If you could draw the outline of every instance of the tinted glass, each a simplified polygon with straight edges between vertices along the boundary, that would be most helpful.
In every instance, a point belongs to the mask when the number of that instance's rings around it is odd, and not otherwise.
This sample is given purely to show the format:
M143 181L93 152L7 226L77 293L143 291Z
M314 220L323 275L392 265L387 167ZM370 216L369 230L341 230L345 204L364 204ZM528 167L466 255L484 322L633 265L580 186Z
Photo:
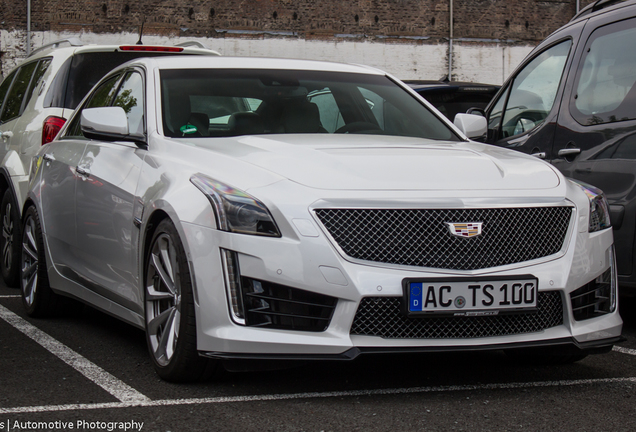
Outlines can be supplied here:
M64 108L68 108L75 109L84 97L101 78L114 68L130 60L141 57L155 57L175 53L155 52L93 52L87 53L77 54L73 56L68 75L68 85L65 86L66 95L64 101Z
M571 108L572 114L579 124L589 125L636 119L636 46L636 19L631 19L600 28L593 32L589 39L577 73L576 95Z
M0 112L5 101L5 97L17 73L17 71L15 71L9 75L6 79L4 79L0 85Z
M23 99L29 86L34 71L37 65L37 62L32 62L20 68L15 79L15 81L9 93L0 118L0 121L5 122L17 117L21 114L20 110L21 110Z
M460 140L447 126L413 96L386 77L373 75L316 71L272 70L213 70L161 70L161 90L164 133L171 137L196 136L226 136L280 133L348 133L375 134L418 137L442 140ZM213 121L208 113L214 104L223 101L223 108L231 110L226 123ZM206 113L193 112L193 106L202 106L202 100L210 101ZM261 101L255 111L250 111L254 100ZM235 108L231 108L227 98L234 101ZM339 126L339 115L343 124Z
M457 113L464 113L471 108L477 108L484 109L488 104L497 91L497 87L493 87L491 91L482 91L478 90L472 91L463 91L459 90L449 91L418 91L421 95L450 120L454 120Z
M101 107L109 106L113 100L113 98L117 89L117 85L122 75L116 75L103 83L96 89L82 108ZM82 137L83 135L80 125L81 115L78 114L74 116L65 134L66 137Z
M51 62L51 59L42 59L38 64L32 79L24 101L22 106L26 107L30 100L37 91L39 91L39 87L42 82L42 78L44 74L48 68Z
M143 81L139 73L134 72L126 75L118 91L114 101L113 106L119 106L123 108L127 115L130 134L143 134L144 130L143 126L144 112Z
M514 80L506 107L501 128L503 138L521 134L543 123L554 103L559 84L561 80L572 41L567 40L544 51L524 67Z

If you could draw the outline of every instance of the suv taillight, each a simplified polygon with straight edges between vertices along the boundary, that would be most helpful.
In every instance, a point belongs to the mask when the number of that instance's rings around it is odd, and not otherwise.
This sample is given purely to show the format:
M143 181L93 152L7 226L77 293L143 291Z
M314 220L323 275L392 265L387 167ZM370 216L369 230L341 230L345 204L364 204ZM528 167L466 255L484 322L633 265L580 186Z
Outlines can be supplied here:
M63 118L55 116L50 116L45 119L43 124L42 135L42 146L52 141L56 136L67 120Z

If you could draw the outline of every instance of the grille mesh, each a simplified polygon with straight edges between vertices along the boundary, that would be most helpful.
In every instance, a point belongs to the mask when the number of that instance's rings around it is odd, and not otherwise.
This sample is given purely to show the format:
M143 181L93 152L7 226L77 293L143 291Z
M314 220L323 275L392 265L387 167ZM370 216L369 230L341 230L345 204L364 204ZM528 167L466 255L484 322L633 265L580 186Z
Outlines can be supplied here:
M450 339L487 337L522 334L536 332L563 324L563 309L561 295L558 291L539 292L536 313L472 317L434 317L408 318L401 311L402 297L371 297L363 298L359 306L350 331L351 335L359 335L376 336L389 339Z
M352 258L382 263L445 269L468 270L488 268L527 261L551 255L561 250L566 236L572 212L572 207L464 209L316 209L316 215L344 253ZM450 234L447 222L457 223L466 222L482 222L482 234L472 238L463 238Z

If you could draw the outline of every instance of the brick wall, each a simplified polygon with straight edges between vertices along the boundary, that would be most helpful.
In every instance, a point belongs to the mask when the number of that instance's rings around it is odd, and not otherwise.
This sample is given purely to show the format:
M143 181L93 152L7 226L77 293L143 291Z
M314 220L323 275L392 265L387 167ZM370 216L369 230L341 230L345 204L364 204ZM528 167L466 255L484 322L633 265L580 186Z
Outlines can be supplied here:
M32 48L62 37L79 36L82 40L94 43L135 43L140 24L144 22L144 43L162 43L183 39L196 39L226 55L260 55L358 62L380 67L404 78L438 79L448 72L449 0L174 0L168 1L146 0L32 0ZM545 37L568 21L575 14L576 0L453 0L454 34L453 66L461 64L463 69L453 68L453 78L500 83L529 50ZM0 72L5 73L23 58L26 52L26 0L2 0L0 11ZM580 0L581 9L591 0Z
M337 34L360 35L371 38L408 36L415 37L447 37L449 30L449 0L174 0L168 1L140 0L32 0L32 31L73 31L82 30L100 33L133 31L146 19L145 31L151 34L202 36L213 38L228 36L227 30L252 30L288 33L304 38L331 38ZM454 33L457 38L481 38L514 39L526 42L538 42L570 19L575 12L575 0L454 0ZM8 30L26 28L26 0L4 0L0 14L1 29ZM581 0L581 7L585 6L590 0Z

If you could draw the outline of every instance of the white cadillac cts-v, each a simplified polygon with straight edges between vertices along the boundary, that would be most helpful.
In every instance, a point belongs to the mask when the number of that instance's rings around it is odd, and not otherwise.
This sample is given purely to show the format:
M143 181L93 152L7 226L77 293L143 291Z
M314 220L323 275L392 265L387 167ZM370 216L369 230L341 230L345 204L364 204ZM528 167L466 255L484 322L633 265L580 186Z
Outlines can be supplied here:
M21 278L24 305L31 316L50 314L68 297L78 299L145 330L151 357L160 377L174 381L198 379L209 373L212 365L237 359L353 359L361 353L498 349L543 361L568 362L610 349L621 337L622 322L617 310L616 270L607 204L600 190L567 180L549 164L513 151L469 141L464 134L407 87L382 71L358 66L295 60L243 58L145 58L123 65L106 76L85 99L55 141L43 147L34 160L28 197L23 213L24 229ZM482 125L464 125L459 118L462 131L469 135L483 133Z

